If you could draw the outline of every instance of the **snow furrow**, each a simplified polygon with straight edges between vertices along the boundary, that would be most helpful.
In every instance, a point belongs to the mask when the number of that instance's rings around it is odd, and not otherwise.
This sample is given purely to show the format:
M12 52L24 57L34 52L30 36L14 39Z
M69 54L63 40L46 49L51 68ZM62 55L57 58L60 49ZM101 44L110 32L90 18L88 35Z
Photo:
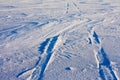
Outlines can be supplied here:
M19 78L22 76L27 75L25 74L29 75L27 74L31 75L31 74L34 70L35 68L39 63L41 59L40 56L36 63L34 67L33 65L33 67L26 70L19 73L16 77Z
M41 43L39 48L39 52L41 55L44 51L46 46L50 40L50 38L47 39L43 42Z
M19 73L16 77L20 78L26 76L27 76L26 80L42 80L42 79L44 75L44 73L46 69L50 62L50 58L51 59L53 54L53 50L57 41L59 36L58 35L51 38L47 38L44 42L41 43L38 51L40 52L41 56L37 62L36 62L35 66L34 66L31 68L26 70Z
M66 14L68 14L69 10L69 3L67 3L67 7Z
M72 2L73 4L76 8L81 15L80 7L79 9L78 5L74 2Z
M53 47L54 49L55 43L56 43L59 36L56 36L51 39L53 40L51 40L46 52L46 56L44 56L44 61L42 65L40 70L40 74L38 80L42 80L45 70L48 64L53 52Z
M100 43L98 36L94 30L93 36L95 40L99 45Z
M91 44L96 46L99 47L100 45L100 40L97 34L94 30L94 27L91 27L89 31L89 39L88 37L89 41L90 43L91 41Z
M94 32L94 28L95 27L91 28L91 30L89 34L90 38L89 37L89 42L93 45L94 49L94 51L96 62L98 66L99 70L99 74L102 80L117 80L117 78L113 70L112 69L109 58L108 58L107 54L104 50L104 49L101 45L101 43L99 37L95 31Z
M98 53L97 58L99 62L99 72L100 76L102 79L103 80L117 80L116 76L113 70L112 69L111 64L110 66L110 61L107 55L106 54L106 53L102 47Z

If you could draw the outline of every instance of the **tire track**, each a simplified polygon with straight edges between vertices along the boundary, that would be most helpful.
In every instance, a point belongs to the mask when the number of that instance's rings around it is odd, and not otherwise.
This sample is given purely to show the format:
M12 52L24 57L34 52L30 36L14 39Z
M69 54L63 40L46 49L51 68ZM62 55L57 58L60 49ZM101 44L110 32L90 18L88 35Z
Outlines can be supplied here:
M39 50L38 50L41 55L41 56L37 62L36 62L35 66L34 66L31 68L26 70L19 73L16 77L19 78L23 77L24 79L24 76L27 76L27 79L24 80L42 80L42 79L44 75L44 73L47 68L47 67L49 64L52 58L53 54L53 50L58 39L59 35L56 36L52 37L53 38L48 38L40 44Z
M96 54L95 52L96 56L96 57L99 63L99 73L102 80L117 80L117 78L113 70L112 69L109 58L108 57L106 53L102 47Z
M29 74L29 78L32 72L33 74L33 72L39 63L41 59L40 56L35 64L35 66L33 66L33 67L28 69L21 72L17 75L15 76L18 78L20 78L27 74L28 76ZM27 80L27 79L26 78L26 80Z
M44 75L44 71L45 73L46 68L49 64L49 62L53 54L53 51L55 44L56 43L59 36L56 36L51 39L53 40L51 40L49 45L46 51L46 52L42 52L45 54L46 53L46 56L44 56L43 60L44 58L44 60L41 67L40 72L40 74L38 80L42 80L42 79Z
M68 14L69 10L69 3L67 3L67 7L66 14Z
M46 39L43 43L41 43L39 48L39 52L41 55L44 51L46 46L50 40L50 38Z
M81 12L80 9L76 3L72 1L73 5L75 6L78 11L78 12L81 16Z
M102 80L117 80L117 78L113 70L112 69L109 57L108 58L106 51L105 53L103 46L102 48L101 43L99 37L93 28L93 26L89 32L89 43L90 41L93 47L94 47L94 51L96 62L98 66L99 72L99 74Z
M80 16L81 14L80 8L79 8L77 3L75 2L77 1L70 0L72 1L67 1L67 5L66 8L67 6L66 13L67 15L69 12L70 7L71 9L71 6L73 6L79 14Z

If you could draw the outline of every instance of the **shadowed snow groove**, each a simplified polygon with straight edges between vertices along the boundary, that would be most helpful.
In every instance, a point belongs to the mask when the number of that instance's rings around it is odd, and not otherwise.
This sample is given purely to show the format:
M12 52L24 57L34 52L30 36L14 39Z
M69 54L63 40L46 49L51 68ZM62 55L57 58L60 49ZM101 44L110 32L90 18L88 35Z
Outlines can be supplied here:
M89 36L88 41L89 39L90 44L97 45L97 44L100 45L100 41L98 35L97 34L93 29L93 27L89 32Z
M51 59L53 54L53 50L57 41L59 36L58 35L51 38L47 38L44 42L41 43L38 51L40 52L41 56L41 58L40 56L36 63L34 67L33 65L33 67L23 71L16 76L18 78L22 78L23 76L23 79L25 75L26 77L26 74L28 74L26 79L25 77L25 80L42 80L42 79L44 75L44 73L46 69L49 64L50 60Z
M100 76L102 79L103 80L117 80L117 79L114 73L110 64L110 61L107 55L106 54L106 53L103 48L101 48L97 55L97 58L99 62L99 72Z
M40 56L39 58L35 64L35 66L33 66L33 67L23 71L19 73L16 77L19 77L30 71L36 67L39 63L41 59Z
M46 46L50 40L50 38L46 39L42 44L41 42L39 49L39 53L42 54L43 53Z
M67 6L66 15L69 11L69 3L67 3Z
M54 48L56 41L57 43L58 36L56 36L51 39L53 40L51 40L46 52L46 56L44 58L44 62L43 62L40 70L40 74L38 80L42 80L45 70L48 64L53 52L53 48Z
M78 6L75 2L72 2L74 6L75 6L78 11L79 14L81 14L80 8Z
M98 36L94 30L93 36L95 40L99 45L100 43L100 42L98 38Z
M94 51L95 49L94 54L95 52L95 57L97 61L96 60L99 70L99 74L102 80L117 80L117 78L113 70L112 69L111 64L110 66L110 61L108 57L106 52L105 52L103 47L101 45L99 37L96 32L95 32L93 28L91 29L89 34L90 38L88 38L90 43L94 46ZM90 42L91 40L92 42L93 43Z

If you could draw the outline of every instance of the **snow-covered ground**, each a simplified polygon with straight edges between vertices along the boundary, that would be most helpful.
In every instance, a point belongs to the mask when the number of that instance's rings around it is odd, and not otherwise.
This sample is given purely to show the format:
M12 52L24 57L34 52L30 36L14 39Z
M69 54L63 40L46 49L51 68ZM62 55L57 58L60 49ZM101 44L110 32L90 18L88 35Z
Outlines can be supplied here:
M120 0L0 0L0 80L120 80Z

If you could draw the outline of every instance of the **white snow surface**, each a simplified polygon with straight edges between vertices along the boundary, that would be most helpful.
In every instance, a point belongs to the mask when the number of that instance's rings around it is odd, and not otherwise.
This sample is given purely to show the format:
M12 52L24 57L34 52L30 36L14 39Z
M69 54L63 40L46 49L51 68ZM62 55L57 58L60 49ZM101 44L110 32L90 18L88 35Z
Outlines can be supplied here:
M120 0L0 0L0 80L120 80Z

